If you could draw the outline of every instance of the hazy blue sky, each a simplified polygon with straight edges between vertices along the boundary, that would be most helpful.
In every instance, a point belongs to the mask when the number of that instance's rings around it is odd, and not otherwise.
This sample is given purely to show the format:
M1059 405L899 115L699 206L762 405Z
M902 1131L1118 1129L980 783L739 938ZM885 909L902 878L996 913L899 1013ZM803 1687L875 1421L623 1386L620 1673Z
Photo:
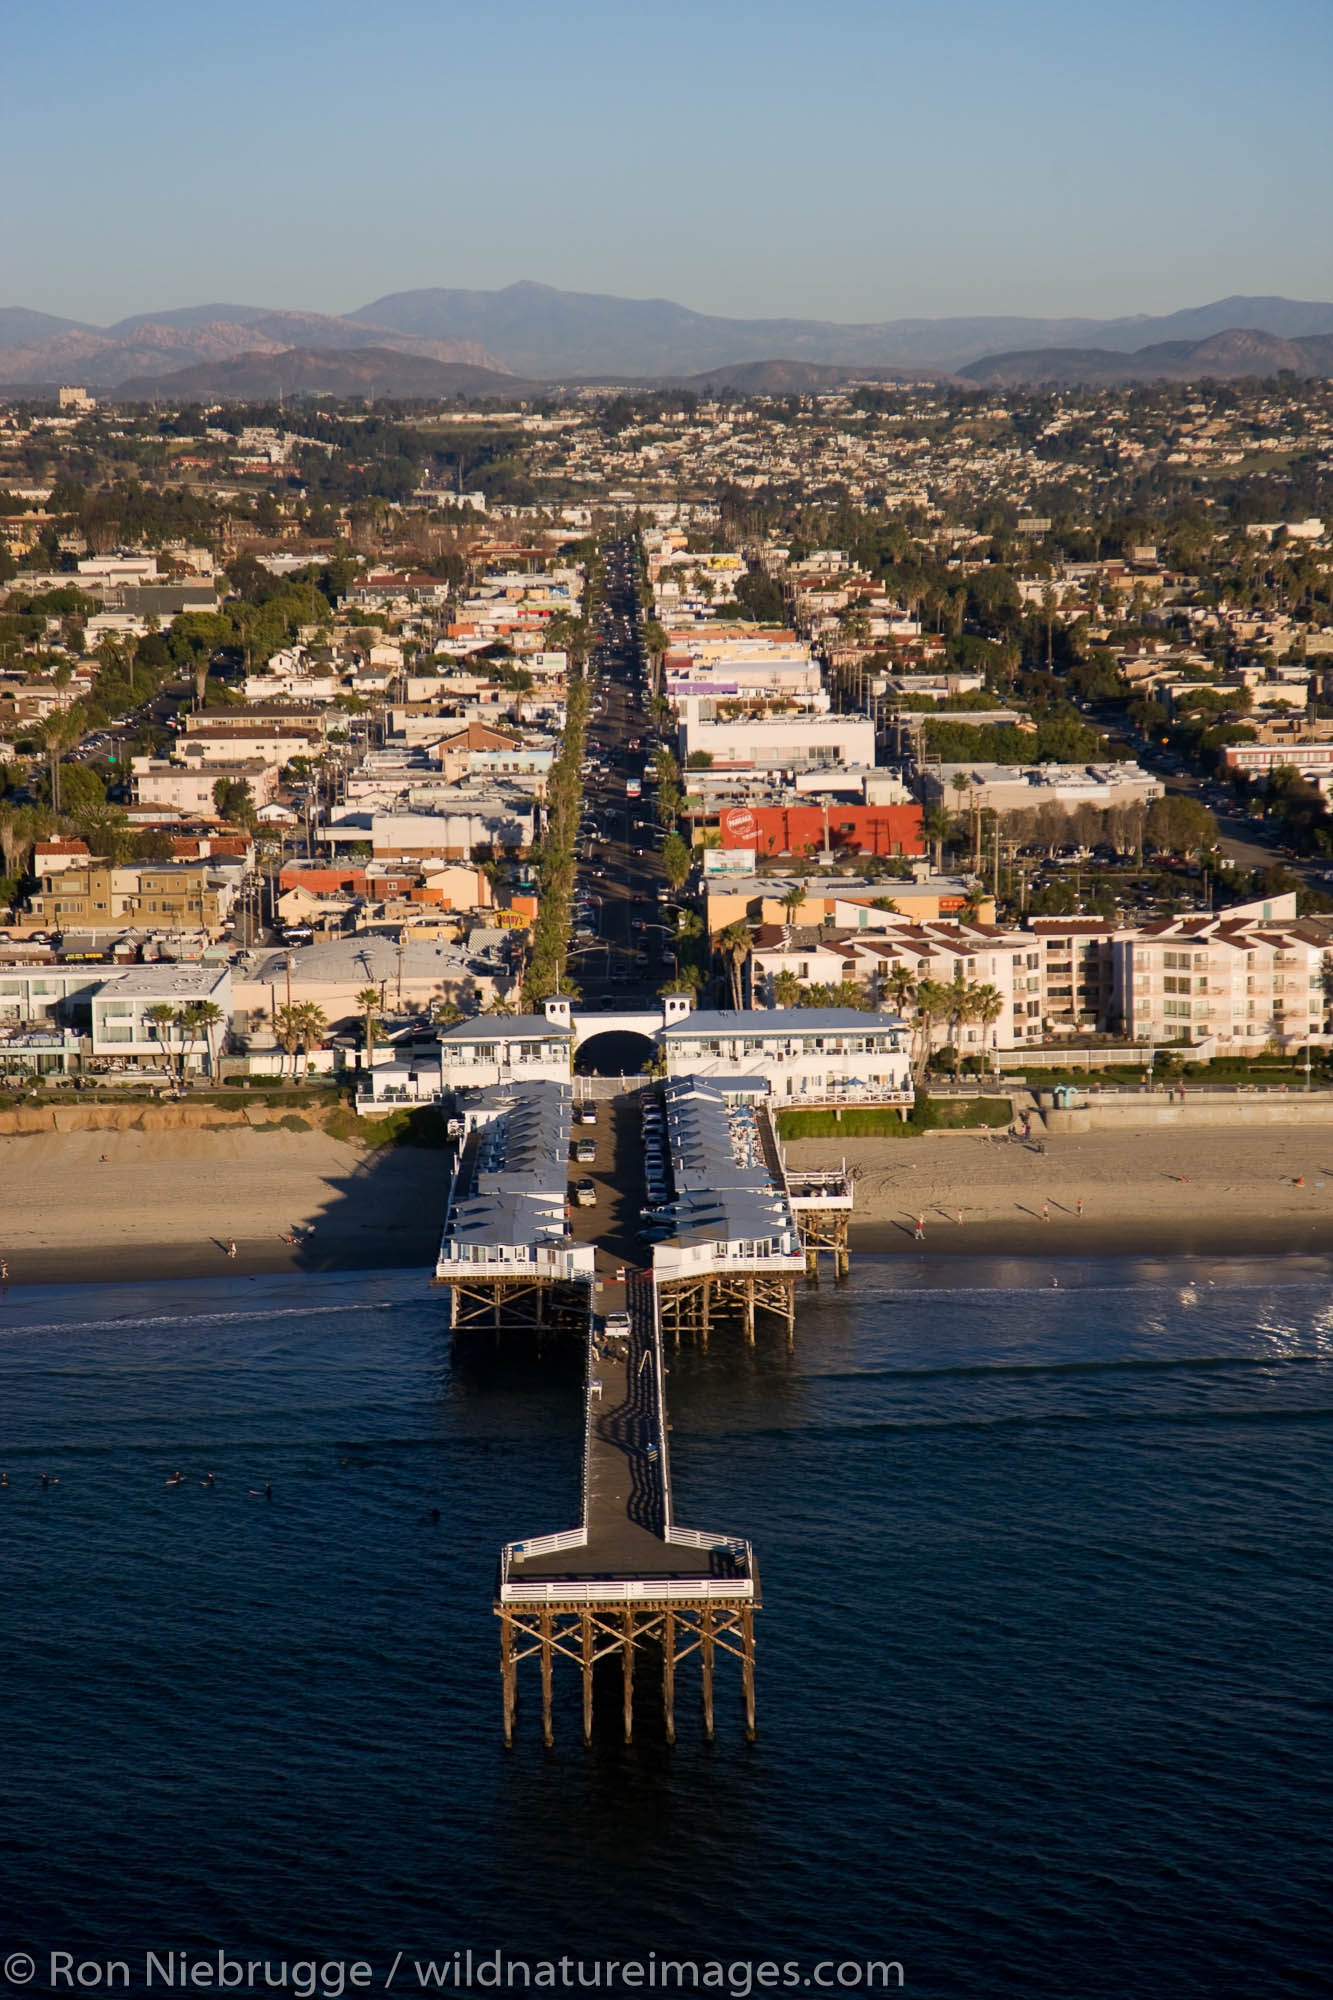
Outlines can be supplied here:
M1270 19L1240 0L958 1L792 0L511 0L491 6L431 0L241 0L205 7L164 0L8 0L1 46L9 188L0 230L0 300L101 322L135 311L216 300L341 311L393 290L435 285L494 287L525 277L575 289L673 297L706 311L864 319L971 312L1110 313L1166 310L1235 292L1333 296L1331 0L1292 0Z

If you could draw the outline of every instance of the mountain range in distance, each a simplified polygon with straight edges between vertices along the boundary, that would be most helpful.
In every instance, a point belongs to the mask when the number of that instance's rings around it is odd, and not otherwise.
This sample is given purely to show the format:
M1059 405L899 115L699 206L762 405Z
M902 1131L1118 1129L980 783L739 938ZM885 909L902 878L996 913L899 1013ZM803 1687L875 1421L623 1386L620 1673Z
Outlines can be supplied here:
M1254 327L1228 329L1198 341L1172 341L1153 343L1127 354L1104 348L1048 348L989 355L961 369L959 378L987 386L1108 386L1120 384L1234 378L1241 376L1270 377L1286 370L1302 378L1333 376L1333 333L1312 334L1288 339Z
M438 288L390 294L343 316L217 304L138 314L103 328L22 308L0 308L0 383L11 389L47 389L66 381L128 397L266 397L277 393L433 397L497 395L519 399L554 384L646 385L655 382L776 394L835 388L849 380L954 378L988 384L1110 382L1215 375L1333 372L1333 303L1236 296L1166 315L1096 320L973 316L857 324L792 319L740 319L699 313L668 300L631 300L522 282L493 292Z

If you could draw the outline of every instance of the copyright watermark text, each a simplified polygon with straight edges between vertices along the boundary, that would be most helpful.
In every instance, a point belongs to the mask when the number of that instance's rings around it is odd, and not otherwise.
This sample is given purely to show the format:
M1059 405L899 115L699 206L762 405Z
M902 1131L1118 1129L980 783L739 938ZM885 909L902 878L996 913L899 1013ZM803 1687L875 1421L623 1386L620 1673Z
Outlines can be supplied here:
M341 1956L288 1958L241 1951L149 1950L133 1957L98 1958L67 1950L9 1952L0 1968L10 1988L47 1992L231 1992L240 1995L285 1991L300 2000L341 2000L341 1996L365 1991L449 1994L496 1991L711 1993L741 2000L763 1993L882 1994L905 1988L902 1962L894 1958L833 1959L674 1957L652 1951L642 1958L518 1957L501 1952L458 1951L441 1956L415 1955L403 1949L386 1959Z

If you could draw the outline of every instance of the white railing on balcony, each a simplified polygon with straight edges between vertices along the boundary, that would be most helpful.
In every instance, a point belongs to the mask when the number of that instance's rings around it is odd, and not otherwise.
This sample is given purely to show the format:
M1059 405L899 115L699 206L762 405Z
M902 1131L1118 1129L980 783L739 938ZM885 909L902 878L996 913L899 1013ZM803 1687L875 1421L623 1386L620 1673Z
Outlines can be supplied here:
M584 1579L538 1583L500 1583L501 1603L523 1604L687 1601L701 1599L753 1600L756 1591L752 1577L730 1579L711 1577L688 1579L642 1577L627 1579Z

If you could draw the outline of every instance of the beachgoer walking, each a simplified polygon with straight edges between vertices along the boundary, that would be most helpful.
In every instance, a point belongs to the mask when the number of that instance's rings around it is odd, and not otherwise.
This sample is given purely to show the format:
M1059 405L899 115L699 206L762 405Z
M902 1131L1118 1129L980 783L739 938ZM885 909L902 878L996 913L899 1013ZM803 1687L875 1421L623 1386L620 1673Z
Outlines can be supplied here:
M1049 1223L1050 1217L1050 1206L1049 1201L1043 1202L1042 1215L1042 1220Z
M918 1213L916 1220L914 1235L915 1240L924 1240L925 1236L925 1218L923 1213Z
M1077 1216L1082 1217L1084 1210L1084 1202L1082 1197L1078 1197L1076 1204L1076 1212Z
M228 1258L235 1259L237 1255L237 1246L235 1241L231 1240L228 1245L227 1254Z

